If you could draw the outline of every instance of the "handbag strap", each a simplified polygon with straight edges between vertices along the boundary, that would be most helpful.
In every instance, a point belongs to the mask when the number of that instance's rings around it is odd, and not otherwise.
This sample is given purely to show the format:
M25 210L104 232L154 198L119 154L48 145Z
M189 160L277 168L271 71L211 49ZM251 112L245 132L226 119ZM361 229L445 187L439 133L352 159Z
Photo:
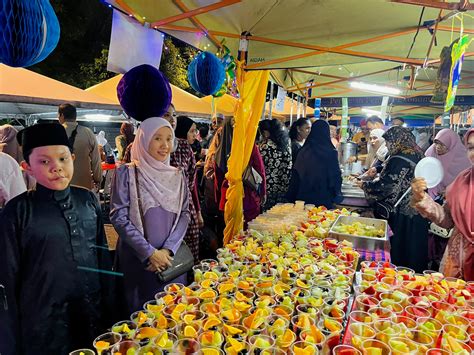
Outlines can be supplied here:
M392 211L394 212L398 210L400 202L405 199L405 197L409 195L410 188L404 194L396 200L396 202L393 207ZM399 155L395 155L389 158L390 161L393 158L399 158L409 163L412 167L415 166L416 168L416 164L411 160L405 157ZM399 179L397 186L398 187L400 187L402 183L402 179Z
M142 207L140 191L139 187L138 170L136 165L134 163L135 180L136 184L137 196L139 212L142 223L144 239L148 241L147 234L145 228L145 221Z
M411 160L405 157L399 155L395 155L392 157L390 157L390 159L395 158L399 158L406 161L407 162L412 166L416 166L416 163L415 163Z
M76 138L78 132L78 128L79 126L78 124L72 132L71 135L68 139L70 148L74 151L74 146Z

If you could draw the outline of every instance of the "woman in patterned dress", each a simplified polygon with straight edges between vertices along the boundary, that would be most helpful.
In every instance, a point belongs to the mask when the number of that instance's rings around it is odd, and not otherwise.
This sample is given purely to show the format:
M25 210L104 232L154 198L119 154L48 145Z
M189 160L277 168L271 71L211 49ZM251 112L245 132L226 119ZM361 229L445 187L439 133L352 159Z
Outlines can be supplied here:
M414 176L414 169L419 160L423 159L423 153L416 143L415 138L411 132L402 127L395 126L389 129L383 136L385 140L390 157L386 162L379 179L359 183L361 188L365 191L366 196L371 200L393 206L410 186L410 183ZM407 195L390 215L388 222L393 232L390 242L391 246L391 260L394 264L411 268L420 273L427 269L428 255L428 221L419 215L417 211L410 206L410 199Z
M199 230L203 224L197 191L196 178L196 163L193 151L190 145L196 140L197 130L195 122L187 116L179 116L176 120L175 134L176 136L176 149L171 155L171 166L178 167L184 171L187 179L190 196L189 201L189 210L191 218L185 237L185 241L193 253L195 263L199 263Z
M264 120L260 122L259 127L263 139L259 146L260 151L264 163L267 182L267 195L266 200L262 207L264 211L269 209L278 203L283 202L289 186L292 164L292 159L289 136L287 131L280 121L276 119Z

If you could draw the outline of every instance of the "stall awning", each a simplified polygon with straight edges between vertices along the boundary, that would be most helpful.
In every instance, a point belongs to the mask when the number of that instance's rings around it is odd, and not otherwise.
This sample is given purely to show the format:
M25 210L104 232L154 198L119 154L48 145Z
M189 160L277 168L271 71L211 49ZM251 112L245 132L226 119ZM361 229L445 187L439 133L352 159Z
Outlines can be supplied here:
M281 111L276 110L276 100L272 100L272 118L276 118L281 120L285 120L289 118L292 112L294 118L296 118L298 109L296 100L292 100L288 97L285 97L284 109ZM214 105L216 105L217 109L234 112L238 100L232 96L225 93L222 97L214 98ZM312 116L314 109L309 106L306 106L306 116ZM265 105L265 115L268 119L270 113L269 110L269 101ZM207 96L200 99L208 103L212 103L212 96ZM303 106L304 105L300 104L300 114L303 115ZM293 105L293 110L291 108Z
M91 109L116 110L121 110L120 106L113 101L64 83L23 68L13 68L0 63L0 102L4 107L7 102L9 106L18 105L18 111L22 113L22 106L28 106L31 111L31 105L42 105L50 107L54 107L64 103L70 103L74 105L78 108Z
M157 7L156 2L147 0L110 0L111 4L138 20L204 50L215 51L223 39L236 58L242 34L248 42L247 70L271 69L273 78L280 85L302 96L306 96L309 81L314 86L310 97L351 96L366 96L367 92L352 88L348 82L357 80L401 88L401 97L409 97L432 94L441 50L463 33L472 35L474 31L474 18L455 11L457 6L461 6L459 1L424 1L425 7L406 4L399 0L333 0L329 1L287 0L230 0L212 1L182 0L178 1L164 0ZM459 86L459 95L470 95L473 91L474 50L471 45L466 54L463 70L465 74ZM436 19L449 15L436 26Z
M195 117L202 117L207 118L211 117L212 109L210 104L187 92L171 84L172 94L172 102L175 107L178 114L187 115ZM117 96L117 86L123 75L120 74L103 82L89 88L86 91L105 98L119 104ZM232 112L220 108L218 112L219 112L227 116L232 115Z

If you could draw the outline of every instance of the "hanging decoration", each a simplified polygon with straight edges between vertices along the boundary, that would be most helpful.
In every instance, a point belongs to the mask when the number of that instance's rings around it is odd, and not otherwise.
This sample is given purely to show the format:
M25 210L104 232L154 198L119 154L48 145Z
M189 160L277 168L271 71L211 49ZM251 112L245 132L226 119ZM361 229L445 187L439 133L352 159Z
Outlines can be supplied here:
M451 57L451 64L450 77L445 106L444 111L447 112L453 107L456 95L458 84L461 77L462 64L464 58L464 54L472 39L469 39L469 35L464 35L452 46Z
M437 73L437 75L433 91L432 97L430 101L435 104L445 104L446 100L450 77L451 61L451 54L454 43L449 46L445 46L442 50L440 56L440 61Z
M238 97L238 93L236 81L236 73L235 75L236 67L236 62L234 57L230 53L230 49L224 45L225 41L224 39L221 43L221 47L218 52L218 57L220 57L225 71L225 80L221 88L212 96L216 97L220 97L227 93L235 97Z
M161 71L152 66L147 64L143 64L135 67L124 74L117 87L117 95L120 103L126 114L139 121L143 121L148 118L153 117L161 117L169 108L172 98L172 94L171 87L168 80Z
M60 28L58 20L54 11L48 0L1 0L0 5L0 62L13 67L27 67L33 65L42 61L54 50L58 43L60 35Z
M214 95L223 85L225 78L225 72L224 67L220 59L210 52L201 52L190 64L188 67L188 80L192 88L203 95Z

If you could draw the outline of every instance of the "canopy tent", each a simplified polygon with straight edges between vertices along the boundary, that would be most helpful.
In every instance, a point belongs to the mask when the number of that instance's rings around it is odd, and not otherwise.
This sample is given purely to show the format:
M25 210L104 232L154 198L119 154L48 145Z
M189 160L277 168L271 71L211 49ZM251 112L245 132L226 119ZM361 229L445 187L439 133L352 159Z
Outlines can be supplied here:
M213 99L214 99L214 104L218 111L219 110L223 110L229 112L234 112L238 99L228 94L225 94L220 97L214 98L212 96L206 96L200 99L203 101L207 103L212 105Z
M282 120L287 120L292 114L294 119L296 118L298 109L296 100L292 100L290 97L285 97L284 108L281 112L276 109L276 98L272 102L272 118L276 118ZM214 98L214 105L216 105L217 109L222 109L227 111L234 112L238 100L232 96L225 93L222 97ZM265 106L265 115L268 119L270 113L269 110L269 102L267 102ZM212 96L207 96L200 99L208 103L212 103ZM306 111L307 115L312 115L314 109L309 106L306 106ZM300 104L300 114L304 113L303 112L303 106L304 105Z
M53 111L57 111L57 105L68 102L74 105L78 108L89 109L99 109L106 110L121 111L120 106L113 102L105 98L98 96L75 87L47 77L26 69L20 68L13 68L0 63L0 112L4 114L8 113L13 114L25 114L44 113Z
M297 116L298 106L297 100L293 100L289 97L285 97L285 99L284 106L282 111L278 111L276 108L277 101L276 99L272 100L272 114L275 113L282 115L288 118L292 115L294 120ZM303 113L303 109L305 109L307 117L308 116L312 116L315 109L311 107L306 105L306 108L302 102L301 102L299 106L300 114L301 116Z
M210 104L187 92L171 84L172 94L172 102L178 114L187 115L194 117L200 117L209 118L212 112L212 108ZM114 77L96 85L86 89L86 91L107 99L119 105L119 102L117 96L117 86L123 75L119 74ZM225 109L218 109L218 112L228 116L232 115L232 111L228 111Z
M215 98L213 103L213 96L204 96L201 100L212 105L215 105L216 110L223 110L228 111L234 113L237 106L238 99L228 94L224 94L224 95L220 97ZM275 112L272 113L272 117L282 120L285 120L285 116ZM265 108L265 114L268 118L269 114L269 110Z
M366 92L350 87L349 82L355 80L398 87L402 90L401 97L410 97L431 94L435 78L441 50L459 36L462 13L456 18L461 2L445 2L421 0L367 0L362 4L357 0L308 1L304 0L285 1L281 0L173 0L160 2L159 6L153 0L110 0L110 4L140 21L204 50L215 51L222 39L236 57L241 37L248 41L247 70L272 69L272 77L280 85L302 96L307 96L308 84L314 86L310 97L345 96L365 96ZM465 53L464 76L457 95L473 95L472 81L474 70L473 51ZM463 16L463 34L474 34L474 19L469 16ZM435 113L443 112L439 105ZM406 3L412 3L425 6L414 6ZM468 3L468 9L472 10L473 5ZM438 18L443 20L436 24Z
M324 92L317 90L324 85L332 89L328 96L349 95L362 96L367 92L353 89L349 82L356 80L398 87L400 98L418 95L420 91L431 91L434 86L434 76L426 78L427 84L417 82L420 68L435 67L439 64L439 56L443 47L450 45L460 32L458 21L449 27L443 20L457 15L458 10L474 9L468 1L460 0L457 4L426 0L367 0L363 2L356 0L309 1L305 0L173 0L157 2L152 0L109 0L114 7L147 26L167 33L201 49L215 52L224 37L232 54L242 60L243 69L260 71L242 74L238 66L237 75L237 85L241 93L243 105L238 105L235 123L234 137L226 176L229 182L224 216L226 224L224 245L242 228L242 201L243 189L241 177L248 158L237 145L245 141L247 149L252 146L254 135L241 127L247 126L253 129L256 125L256 112L251 110L250 99L255 99L255 108L263 111L264 88L261 82L254 84L245 80L255 74L268 77L268 72L261 69L271 69L273 80L288 91L296 92L305 98L320 97ZM471 17L467 17L462 25L464 33L474 33ZM473 93L470 83L463 80L458 95ZM474 52L467 52L464 57L469 61ZM402 3L412 3L423 4L422 8ZM350 65L348 73L342 74L343 69ZM375 82L373 75L384 74L379 78ZM257 86L261 89L249 94ZM374 69L379 64L383 69ZM342 71L334 74L329 71Z

